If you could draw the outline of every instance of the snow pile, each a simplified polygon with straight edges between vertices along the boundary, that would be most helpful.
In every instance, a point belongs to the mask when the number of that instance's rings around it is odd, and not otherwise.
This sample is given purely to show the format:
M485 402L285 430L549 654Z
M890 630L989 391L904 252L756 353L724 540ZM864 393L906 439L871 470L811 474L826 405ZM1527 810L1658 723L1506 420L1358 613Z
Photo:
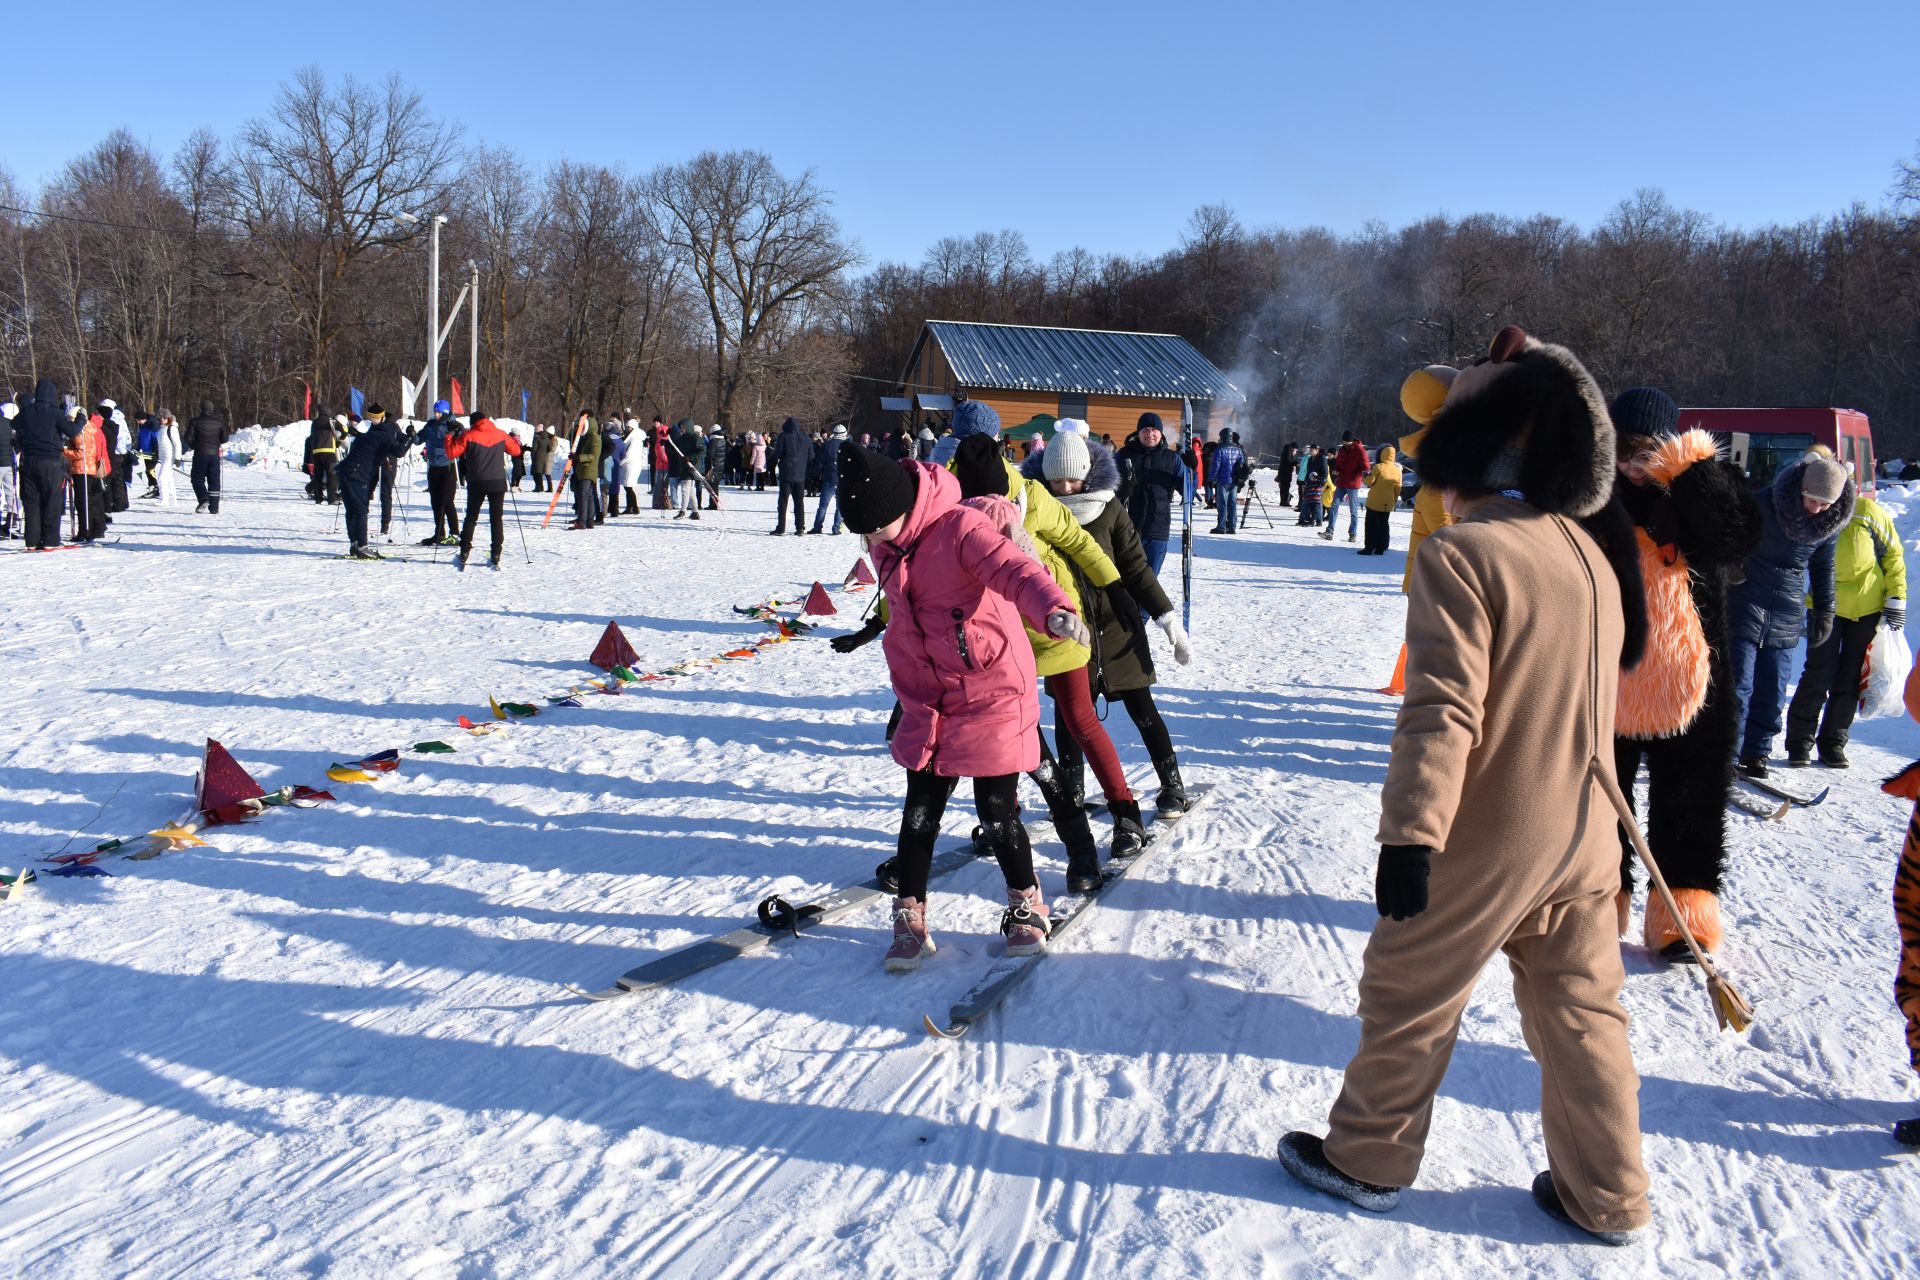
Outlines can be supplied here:
M258 465L270 469L277 468L298 469L303 465L305 444L311 423L308 419L269 428L258 424L235 431L224 448L225 463L241 466Z
M1920 481L1905 482L1885 481L1877 489L1876 499L1891 515L1904 546L1910 550L1920 550Z

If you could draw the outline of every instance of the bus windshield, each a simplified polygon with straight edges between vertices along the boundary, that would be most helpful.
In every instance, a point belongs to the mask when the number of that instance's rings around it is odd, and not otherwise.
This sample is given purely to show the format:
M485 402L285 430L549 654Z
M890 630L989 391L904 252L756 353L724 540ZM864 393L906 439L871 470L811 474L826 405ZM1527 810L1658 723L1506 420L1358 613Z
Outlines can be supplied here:
M1816 443L1811 433L1788 434L1755 434L1750 437L1747 461L1747 476L1756 488L1770 485L1779 472L1805 454Z

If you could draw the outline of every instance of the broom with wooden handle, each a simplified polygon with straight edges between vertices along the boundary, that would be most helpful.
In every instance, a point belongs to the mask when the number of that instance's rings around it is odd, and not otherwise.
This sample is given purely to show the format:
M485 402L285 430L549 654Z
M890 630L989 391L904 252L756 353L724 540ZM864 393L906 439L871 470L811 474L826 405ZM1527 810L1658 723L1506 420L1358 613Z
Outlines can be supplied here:
M1589 768L1607 795L1648 873L1652 889L1659 895L1705 976L1720 1028L1743 1032L1751 1025L1754 1015L1753 1007L1719 974L1693 936L1654 859L1630 807L1617 783L1595 760Z

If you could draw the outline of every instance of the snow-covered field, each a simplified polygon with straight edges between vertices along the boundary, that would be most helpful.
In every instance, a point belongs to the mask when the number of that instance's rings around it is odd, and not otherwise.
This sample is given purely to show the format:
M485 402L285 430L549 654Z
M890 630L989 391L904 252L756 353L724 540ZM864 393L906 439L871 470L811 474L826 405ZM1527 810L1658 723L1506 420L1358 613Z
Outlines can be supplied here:
M203 740L221 739L264 785L324 784L328 764L435 737L457 745L368 785L334 785L339 803L210 831L212 847L105 865L113 879L50 879L0 913L0 1271L37 1276L1032 1275L1910 1275L1920 1244L1914 1165L1886 1128L1918 1109L1889 992L1896 947L1887 893L1906 815L1875 783L1920 751L1920 729L1892 720L1861 724L1851 773L1786 776L1834 785L1833 801L1768 825L1737 815L1725 969L1760 1012L1750 1035L1716 1034L1698 976L1627 953L1655 1225L1625 1252L1586 1245L1533 1209L1525 1188L1543 1162L1534 1071L1497 965L1468 1011L1419 1185L1381 1219L1296 1187L1272 1159L1283 1130L1320 1126L1356 1037L1354 986L1370 922L1374 823L1396 703L1379 695L1402 629L1401 552L1367 560L1292 525L1197 540L1194 666L1168 669L1160 697L1190 774L1215 793L971 1039L944 1044L921 1031L986 964L999 913L997 872L982 862L935 886L930 921L943 947L919 975L885 976L880 908L648 996L592 1006L561 984L603 985L645 956L733 926L770 890L796 895L863 879L892 848L900 780L881 743L889 700L878 646L841 658L816 636L475 739L452 726L496 697L531 702L594 673L583 662L608 618L620 620L650 670L764 635L731 608L841 580L856 558L855 538L767 539L773 495L727 494L728 512L695 525L651 513L588 533L509 529L506 572L459 574L414 546L405 564L357 565L288 472L230 467L221 517L135 504L106 549L0 559L0 866L149 829L184 810ZM1131 768L1149 772L1123 712L1107 719ZM1042 885L1060 886L1060 850L1047 843ZM958 837L973 823L963 794L945 824Z

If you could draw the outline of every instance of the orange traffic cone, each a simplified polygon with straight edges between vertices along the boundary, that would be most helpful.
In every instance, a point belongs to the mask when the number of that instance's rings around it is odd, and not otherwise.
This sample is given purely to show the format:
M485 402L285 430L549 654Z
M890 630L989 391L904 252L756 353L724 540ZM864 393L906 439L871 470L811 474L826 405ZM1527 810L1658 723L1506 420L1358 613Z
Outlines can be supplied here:
M1404 642L1400 648L1398 658L1389 684L1378 691L1383 694L1394 696L1405 696L1405 671L1407 659L1407 648Z

